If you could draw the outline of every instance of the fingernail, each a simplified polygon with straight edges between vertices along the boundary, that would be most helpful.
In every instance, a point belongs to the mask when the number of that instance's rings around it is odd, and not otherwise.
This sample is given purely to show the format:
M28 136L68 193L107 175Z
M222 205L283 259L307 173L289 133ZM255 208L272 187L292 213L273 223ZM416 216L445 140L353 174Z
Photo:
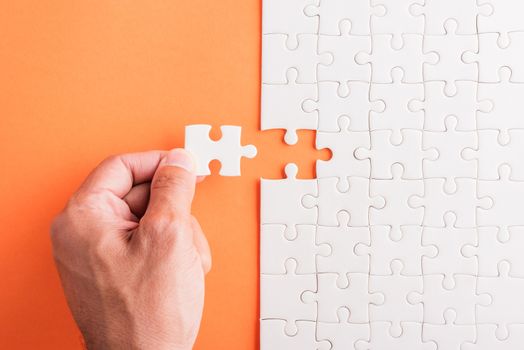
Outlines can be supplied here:
M190 153L183 149L175 149L168 152L164 158L162 162L163 165L179 167L193 173L195 170L195 164L193 158Z

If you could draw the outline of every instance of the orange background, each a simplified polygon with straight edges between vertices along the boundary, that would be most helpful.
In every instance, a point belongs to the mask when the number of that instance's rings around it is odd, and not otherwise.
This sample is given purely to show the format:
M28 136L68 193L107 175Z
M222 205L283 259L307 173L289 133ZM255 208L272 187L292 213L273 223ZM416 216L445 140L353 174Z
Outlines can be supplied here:
M209 238L215 266L207 278L205 311L196 349L253 349L258 347L258 186L260 177L281 178L284 162L298 162L301 177L313 177L314 158L325 154L313 151L314 132L301 132L299 145L290 148L282 143L283 131L259 132L260 48L261 2L253 0L100 0L82 1L60 0L0 0L0 222L2 226L0 234L0 349L81 349L80 335L67 308L52 260L48 231L51 220L93 166L110 154L183 146L183 126L194 123L208 123L215 126L231 124L244 126L243 142L258 145L259 155L255 160L243 160L243 176L235 178L210 177L199 186L193 209ZM212 164L215 174L219 164Z

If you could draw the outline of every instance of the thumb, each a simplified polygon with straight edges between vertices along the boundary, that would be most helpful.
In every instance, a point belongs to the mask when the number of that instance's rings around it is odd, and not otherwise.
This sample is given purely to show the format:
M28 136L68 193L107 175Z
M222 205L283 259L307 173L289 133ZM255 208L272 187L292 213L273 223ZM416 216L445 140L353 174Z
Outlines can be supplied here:
M169 224L173 221L189 221L191 217L191 205L194 197L196 180L195 169L195 163L191 154L183 149L175 149L168 152L161 161L152 179L149 204L143 219L150 219L158 224L164 223Z

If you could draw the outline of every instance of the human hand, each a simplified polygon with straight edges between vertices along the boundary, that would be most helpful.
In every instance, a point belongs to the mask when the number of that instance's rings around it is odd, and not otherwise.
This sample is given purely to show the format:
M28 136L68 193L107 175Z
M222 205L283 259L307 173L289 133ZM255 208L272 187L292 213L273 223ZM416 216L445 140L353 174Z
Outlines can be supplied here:
M193 158L185 150L175 150L168 152L155 151L111 157L100 164L88 177L54 221L51 232L54 257L69 306L83 336L88 349L191 349L199 329L204 301L204 276L211 267L211 256L207 241L197 221L191 214L191 206L197 181Z

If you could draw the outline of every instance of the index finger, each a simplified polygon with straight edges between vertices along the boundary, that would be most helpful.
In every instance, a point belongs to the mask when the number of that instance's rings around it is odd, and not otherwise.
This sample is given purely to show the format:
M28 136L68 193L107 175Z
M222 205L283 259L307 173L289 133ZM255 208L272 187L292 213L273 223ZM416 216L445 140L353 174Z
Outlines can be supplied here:
M134 186L151 180L161 160L167 151L150 151L148 152L134 153L119 155L108 158L101 163L93 170L80 187L79 191L94 192L107 191L112 193L119 198L123 198L131 189Z

